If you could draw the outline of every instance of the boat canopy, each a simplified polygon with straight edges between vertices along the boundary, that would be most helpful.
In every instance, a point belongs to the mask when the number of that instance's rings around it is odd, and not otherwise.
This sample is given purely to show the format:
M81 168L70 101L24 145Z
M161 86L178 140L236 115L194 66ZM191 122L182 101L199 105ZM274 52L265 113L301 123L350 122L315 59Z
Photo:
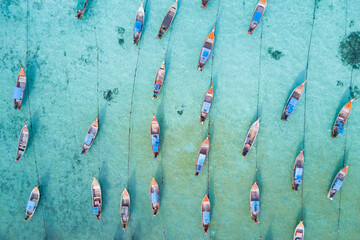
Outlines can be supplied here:
M291 98L286 108L286 112L285 114L289 116L291 114L298 102L299 101L295 98Z
M169 27L174 16L174 13L170 11L171 12L168 12L164 19L162 24L161 27L161 28L165 30Z
M129 209L127 206L122 206L121 209L121 217L127 218L128 217Z
M93 135L89 134L87 134L85 138L85 141L84 141L86 145L90 145L93 138Z
M154 92L158 92L161 86L161 85L156 83L155 85L154 83L154 89L153 90Z
M344 127L342 122L338 120L337 119L336 124L338 127L337 133L338 132L340 134L342 134L344 130Z
M21 100L22 98L22 93L23 89L19 87L15 87L13 95L13 99Z
M151 203L159 203L159 193L151 193Z
M207 48L204 47L202 50L200 60L201 63L205 64L205 63L209 57L209 56L211 52L211 50Z
M26 206L27 211L31 212L34 211L36 204L36 202L34 201L29 200L27 204L27 208Z
M210 212L204 212L202 213L203 217L203 223L208 224L206 223L210 223Z
M160 142L159 139L159 134L152 134L151 137L152 144L153 148L153 152L157 152L159 151L158 148Z
M211 104L212 103L205 102L204 101L203 106L201 110L202 112L209 113L210 108Z
M99 213L99 208L97 207L93 207L92 211L93 213L93 215L98 215Z
M252 22L256 22L254 23L258 24L262 16L262 13L258 11L255 11L252 21Z
M304 168L296 168L295 171L295 182L296 184L300 184L302 183L303 169Z
M136 21L134 27L134 31L133 29L134 33L135 34L139 34L141 32L142 28L142 22L140 22Z
M259 210L259 201L251 201L251 211L254 212L258 212Z
M344 182L339 179L337 179L334 184L333 189L339 191L343 183Z

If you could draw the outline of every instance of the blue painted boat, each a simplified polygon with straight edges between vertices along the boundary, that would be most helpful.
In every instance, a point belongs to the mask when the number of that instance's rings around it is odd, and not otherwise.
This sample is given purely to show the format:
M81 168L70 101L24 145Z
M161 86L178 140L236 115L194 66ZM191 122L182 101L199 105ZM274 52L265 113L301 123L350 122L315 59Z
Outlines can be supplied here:
M213 30L211 32L206 38L202 47L200 54L198 64L198 68L196 68L200 71L202 71L208 60L210 56L214 45L215 39L215 34L214 32L216 27L214 26Z
M302 185L303 178L304 160L304 156L303 154L304 148L298 155L296 158L294 165L292 181L292 189L296 191L298 191L298 188L301 183Z
M160 197L159 186L153 176L150 186L150 192L151 206L153 211L153 215L156 216L157 212L158 214L160 203Z
M77 19L81 20L85 11L87 6L88 6L88 0L78 0L78 3L76 7L76 14L77 12L76 17Z
M252 219L256 222L254 223L258 223L257 219L259 215L259 188L257 184L257 182L255 182L252 187L250 193L250 210Z
M206 139L202 142L200 147L196 164L195 173L195 177L197 177L201 172L205 162L207 156L209 151L209 134Z
M27 81L26 77L25 72L21 64L20 63L21 70L18 76L15 89L14 90L13 96L14 102L14 109L16 110L20 110L22 106L23 98L26 87L26 83Z
M335 122L331 135L332 138L335 138L339 135L337 134L342 134L344 130L344 127L349 116L351 111L352 105L352 103L355 99L356 98L352 99L346 104L343 107L339 113L335 121Z
M291 115L295 108L298 103L299 102L304 90L304 86L307 81L304 81L303 83L294 89L287 102L283 111L283 113L281 119L281 120L286 121L287 121L287 118Z
M339 191L347 175L348 169L351 165L347 165L347 166L339 171L332 183L327 197L331 200L333 200L334 195Z
M157 36L158 39L162 39L162 38L168 30L170 27L175 17L177 11L178 5L177 0L170 6L170 7L167 12L163 20L159 29L159 32Z
M29 198L26 209L26 219L25 217L24 221L30 220L34 214L36 209L37 208L40 197L40 193L38 188L36 185L35 187L32 191Z
M98 131L98 118L96 118L96 119L90 126L84 140L82 147L82 153L81 151L80 155L86 154L88 150L89 150L93 143Z
M137 45L141 36L143 29L145 17L145 14L143 6L143 1L141 1L141 5L138 10L137 13L135 20L135 22L133 32L133 44Z
M95 217L96 215L97 220L99 220L101 215L102 207L102 199L101 188L99 183L95 177L93 177L93 180L91 185L92 201L92 212Z
M155 159L158 156L160 148L160 129L159 124L155 117L155 114L153 114L153 118L151 122L150 131L150 133L152 148Z
M205 235L206 235L210 225L210 221L211 207L209 199L206 194L202 201L201 208L202 224Z
M252 34L255 29L256 29L259 24L267 6L267 1L265 0L260 0L257 5L253 14L251 21L250 21L248 33L251 34Z

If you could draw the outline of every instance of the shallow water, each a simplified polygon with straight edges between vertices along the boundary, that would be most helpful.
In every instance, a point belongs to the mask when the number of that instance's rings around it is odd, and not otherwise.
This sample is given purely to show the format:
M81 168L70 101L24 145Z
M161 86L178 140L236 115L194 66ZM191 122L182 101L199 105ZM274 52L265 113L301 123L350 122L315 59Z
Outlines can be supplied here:
M261 24L251 36L246 31L257 1L240 1L210 0L207 9L200 9L201 1L180 0L178 11L172 26L162 40L156 39L159 26L172 0L147 1L145 27L139 46L132 45L132 28L140 1L90 1L82 21L75 19L76 1L31 1L5 0L0 3L0 59L0 97L0 132L1 172L0 235L2 239L256 239L291 239L296 225L302 218L305 222L306 239L360 239L358 215L360 191L357 159L359 155L360 109L356 100L343 134L332 140L329 134L338 112L351 96L359 96L360 73L355 64L345 65L339 48L343 40L351 33L360 31L360 21L357 10L347 1L303 0L289 5L286 1L270 0ZM12 95L20 63L25 67L28 80L22 111L13 111ZM287 99L292 90L307 78L308 82L303 96L289 120L283 123L280 118ZM201 73L196 70L202 43L216 22L215 46L211 58ZM103 210L100 223L91 214L91 176L99 178L103 195ZM296 157L303 147L305 156L304 183L299 192L291 191L292 168ZM153 160L148 129L154 112L161 126L161 156ZM246 158L241 157L241 148L249 126L261 116L259 135L255 145ZM260 188L260 224L252 223L249 210L249 190L256 179ZM341 190L331 202L326 197L333 178L345 164L353 164ZM124 187L128 188L131 198L131 214L128 228L123 232L120 221L120 196ZM193 179L198 148L210 132L210 152L200 177ZM23 222L27 200L34 185L39 185L41 193L40 205L31 221ZM14 161L18 136L24 121L30 126L30 141L24 157L18 162ZM90 151L84 156L79 155L86 130L99 115L99 132ZM210 83L214 83L214 99L210 114L204 126L199 123L201 103ZM167 66L166 79L158 99L151 101L153 84L157 69L165 56ZM211 204L211 223L208 235L204 235L201 225L200 205L205 193L209 193ZM150 204L149 187L153 175L160 185L160 213L153 218Z

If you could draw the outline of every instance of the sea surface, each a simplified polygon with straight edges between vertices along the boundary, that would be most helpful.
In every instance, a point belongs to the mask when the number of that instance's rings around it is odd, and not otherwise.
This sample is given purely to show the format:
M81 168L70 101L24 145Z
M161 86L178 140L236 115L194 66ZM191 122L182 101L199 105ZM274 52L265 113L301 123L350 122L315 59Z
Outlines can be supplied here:
M201 0L179 0L179 8L173 24L162 40L156 38L160 24L173 0L145 0L145 27L138 46L132 45L132 33L136 12L140 5L139 0L91 0L82 20L75 19L77 0L1 0L0 5L0 187L0 239L247 239L292 239L295 227L303 219L305 227L305 239L360 239L360 184L360 148L360 103L355 101L343 134L334 139L329 136L336 117L342 106L352 98L360 96L359 48L360 44L360 19L358 10L351 0L310 0L294 1L270 0L261 23L252 35L246 33L257 0L210 0L207 9L200 9ZM28 80L22 109L14 112L12 96L20 64L24 66ZM293 89L307 79L304 95L286 123L280 120L284 106ZM202 43L215 25L216 40L212 55L202 73L196 70ZM103 212L99 222L92 216L91 191L92 175L99 179L103 196ZM296 156L304 148L304 182L298 193L291 189L292 170ZM260 188L260 224L255 224L251 219L249 205L249 191L255 180ZM153 112L161 127L161 148L159 158L153 159L149 131ZM123 231L120 221L120 196L126 186L132 199L129 226ZM245 158L241 157L242 146L250 126L260 116L260 132L253 148ZM200 176L194 179L196 158L200 144L210 132L210 152ZM41 198L35 214L30 221L24 222L26 203L35 184L40 186ZM327 197L329 188L338 170L351 163L346 180L332 202ZM99 116L99 132L89 152L83 156L79 155L88 127ZM199 123L202 100L210 85L214 83L214 99L209 116L204 126ZM28 124L30 133L29 143L23 158L15 162L17 142L24 121ZM200 207L202 199L207 192L211 203L211 225L207 235L202 231ZM153 175L160 185L160 212L154 218L150 204L149 186ZM151 100L156 72L164 57L166 61L166 80L157 100Z

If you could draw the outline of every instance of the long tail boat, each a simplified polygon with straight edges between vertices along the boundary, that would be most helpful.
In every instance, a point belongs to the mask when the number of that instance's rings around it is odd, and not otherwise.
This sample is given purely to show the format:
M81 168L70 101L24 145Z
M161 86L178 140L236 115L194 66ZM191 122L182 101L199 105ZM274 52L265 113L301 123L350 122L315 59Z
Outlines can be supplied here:
M150 186L150 193L151 205L153 212L153 214L155 217L159 210L160 201L159 190L159 186L153 176Z
M25 122L24 121L24 126L21 131L19 137L19 139L17 149L17 155L15 161L17 161L24 155L28 142L29 135L29 131Z
M209 113L213 99L214 96L213 91L213 85L215 84L212 84L210 89L206 92L202 105L201 109L200 120L201 124L205 124L204 123Z
M215 34L214 34L216 26L215 28L215 25L213 29L210 33L206 38L202 47L201 52L199 58L198 64L198 68L196 68L200 71L202 71L208 60L212 51L214 45L215 39Z
M88 0L78 0L78 3L76 7L76 18L80 20L81 20L85 11L87 6L88 6Z
M170 27L172 22L175 17L177 11L178 5L177 0L170 6L170 7L167 12L161 24L157 38L162 39L162 38L168 30Z
M205 234L207 234L208 229L210 226L210 216L211 208L209 199L206 194L202 201L201 208L202 223L203 229Z
M26 78L25 72L21 64L20 63L20 67L21 69L17 79L16 86L14 90L13 96L14 102L14 109L16 110L20 110L22 105L24 93L25 92L27 79Z
M342 134L344 130L344 127L349 116L351 111L352 106L352 102L357 98L353 98L346 104L343 107L339 113L336 119L331 135L332 138L335 138L339 135L337 134Z
M209 1L210 0L202 0L201 8L205 8L204 9L206 8Z
M207 156L209 151L209 134L206 139L202 142L200 147L196 164L195 173L195 177L196 177L200 174L205 162Z
M347 175L348 169L351 165L347 165L347 166L339 171L331 185L329 192L327 197L331 200L333 200L334 195L339 191Z
M248 33L250 34L254 33L253 32L257 27L258 26L263 15L267 6L267 1L265 0L260 0L257 5L253 14L252 18L250 22Z
M153 93L153 98L151 99L155 99L159 96L158 95L160 92L165 76L166 69L165 66L165 59L163 59L162 63L158 69L155 80L154 84Z
M82 146L82 153L81 151L80 155L86 154L87 152L90 148L93 143L94 140L97 134L98 130L98 118L96 118L96 120L91 124L89 128L86 136Z
M130 211L130 197L128 192L125 187L121 197L120 209L121 221L124 230L126 227L129 219Z
M145 14L143 6L143 1L141 1L141 5L138 10L136 15L134 27L133 32L133 44L137 45L141 36L143 29L145 17Z
M158 156L160 148L160 127L158 122L155 117L155 114L153 114L153 118L151 122L150 131L150 133L152 148L155 159Z
M303 178L304 160L304 156L303 154L304 148L297 156L294 164L292 182L292 188L293 190L298 191L298 188L301 183L302 185Z
M287 102L285 106L281 120L286 121L287 121L287 119L292 113L300 99L303 93L304 88L304 84L308 81L306 80L300 85L294 89Z
M34 214L36 209L37 208L40 197L40 193L38 187L39 186L35 186L35 187L32 191L29 198L26 209L26 216L24 220L25 221L30 220Z
M297 226L294 233L294 237L293 240L303 240L304 238L304 236L305 230L303 222L305 221L300 221L300 222Z
M259 122L260 118L258 118L251 126L248 132L244 143L243 148L242 156L245 157L249 151L250 151L252 147L254 142L255 142L259 129Z
M93 179L91 186L92 202L92 211L94 216L96 216L97 220L99 220L101 215L102 207L102 199L101 188L99 183L94 176Z
M259 189L257 183L258 182L255 182L252 187L250 193L250 210L252 219L256 222L254 223L258 223L257 219L259 215Z

